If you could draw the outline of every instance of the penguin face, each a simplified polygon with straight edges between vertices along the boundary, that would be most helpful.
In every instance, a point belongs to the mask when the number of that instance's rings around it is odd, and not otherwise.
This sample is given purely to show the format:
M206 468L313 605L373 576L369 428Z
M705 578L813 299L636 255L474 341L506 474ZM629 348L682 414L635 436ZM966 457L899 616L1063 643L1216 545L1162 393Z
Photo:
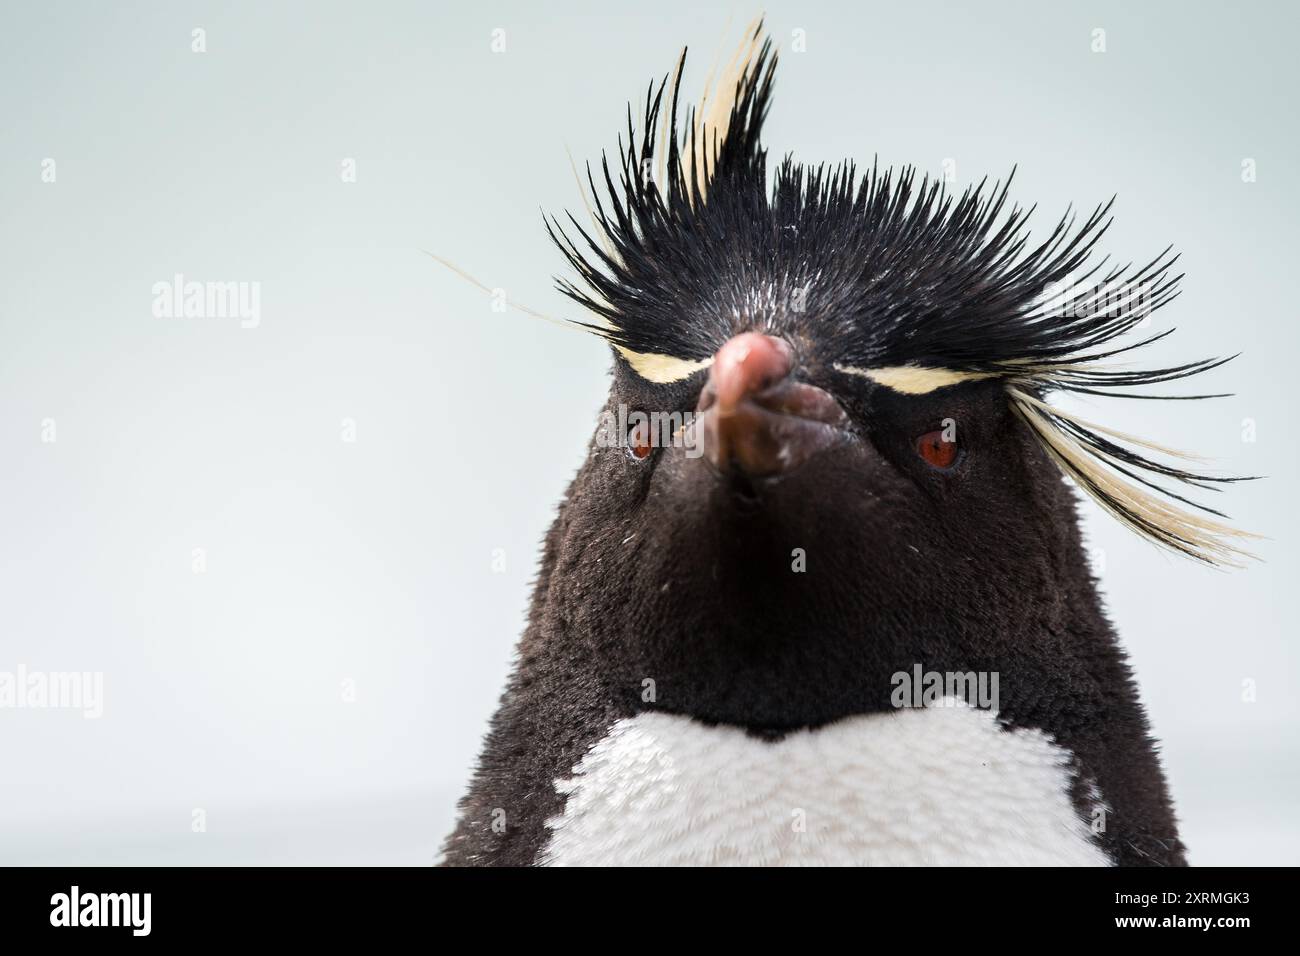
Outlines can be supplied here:
M702 444L657 442L643 455L626 446L596 443L564 509L561 577L583 583L581 600L567 603L574 628L591 642L592 664L608 683L633 698L652 680L661 705L708 719L768 727L801 726L887 705L891 676L918 661L946 659L958 670L1007 656L1029 627L1062 628L1061 574L1052 561L1057 553L1084 580L1069 501L1055 467L1016 419L995 382L967 382L911 396L803 357L801 346L792 346L786 375L768 377L782 364L745 368L773 357L740 336L722 349L751 345L739 371L717 373L722 360L678 383L649 384L624 364L616 372L607 412L675 413L704 435ZM714 420L731 405L726 425Z
M1199 561L1233 565L1245 535L1171 488L1237 480L1192 472L1179 452L1084 420L1048 402L1053 391L1122 398L1126 389L1174 382L1222 365L1216 358L1167 368L1133 369L1127 354L1153 339L1116 343L1177 294L1176 258L1165 252L1138 270L1093 263L1093 250L1109 224L1109 203L1079 222L1069 213L1036 245L1025 232L1028 211L1008 204L1009 184L971 187L959 196L911 170L804 167L786 158L770 184L761 133L771 96L776 57L756 32L706 108L686 110L686 131L677 126L681 66L648 97L639 131L630 124L617 175L604 163L604 198L590 172L592 228L552 218L547 227L579 278L559 287L592 315L582 326L611 344L616 368L603 423L556 527L563 626L583 635L597 675L632 702L652 682L658 705L706 718L764 727L800 726L886 705L889 676L924 660L942 670L985 670L1062 655L1066 635L1083 629L1071 606L1092 599L1072 498L1063 476L1138 534Z

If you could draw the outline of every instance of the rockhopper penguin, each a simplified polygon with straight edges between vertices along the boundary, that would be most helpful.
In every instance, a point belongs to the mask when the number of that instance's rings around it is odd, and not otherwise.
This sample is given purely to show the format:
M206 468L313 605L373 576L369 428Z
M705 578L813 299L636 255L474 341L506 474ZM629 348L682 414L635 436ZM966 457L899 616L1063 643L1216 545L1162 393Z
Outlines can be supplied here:
M613 382L595 439L548 532L525 635L443 860L448 864L1184 864L1185 855L1147 719L1083 554L1072 484L1142 536L1204 563L1237 564L1244 534L1173 489L1233 480L1194 472L1178 452L1083 419L1051 403L1052 392L1110 396L1208 371L1219 359L1142 371L1122 357L1168 332L1116 342L1177 293L1169 252L1139 270L1097 264L1094 247L1108 226L1109 203L1030 242L1024 208L1008 204L1008 183L952 194L912 170L808 167L783 159L770 189L762 133L777 59L758 24L694 108L680 98L683 63L650 89L615 158L588 172L590 224L547 222L579 280L559 285L592 315L583 325L613 346Z

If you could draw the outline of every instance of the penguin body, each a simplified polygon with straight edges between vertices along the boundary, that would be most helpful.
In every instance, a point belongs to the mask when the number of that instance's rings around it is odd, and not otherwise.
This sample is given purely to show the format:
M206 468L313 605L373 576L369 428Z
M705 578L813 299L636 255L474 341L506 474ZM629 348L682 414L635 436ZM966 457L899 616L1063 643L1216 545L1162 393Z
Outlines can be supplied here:
M527 630L444 859L449 865L634 864L711 861L759 865L827 860L834 844L856 863L1035 862L1176 865L1185 861L1161 768L1127 664L1100 608L1079 541L1073 496L1057 475L1029 464L1039 449L1010 423L1000 439L1018 452L995 456L1008 464L991 481L1022 514L1049 516L1042 539L1009 521L1001 532L1025 542L1021 554L1001 547L997 516L965 542L967 575L945 581L912 570L924 558L904 542L893 553L857 553L849 542L872 539L885 518L873 497L861 496L856 512L816 517L831 491L806 488L798 474L765 492L765 522L688 458L674 466L699 481L672 504L627 479L631 460L595 449L569 491L547 536ZM935 673L997 672L1000 701L997 714L936 707L937 719L893 706L894 674L913 672L917 663ZM874 594L912 594L906 621L844 602L855 593L871 606ZM758 807L736 783L751 757L754 772L775 786ZM665 505L635 527L610 518L644 497ZM934 729L935 744L909 760L897 748ZM669 548L658 536L678 534L683 522L694 530L689 548ZM832 743L824 774L811 776L823 739ZM798 546L807 552L808 570L793 574L790 554ZM857 803L847 790L869 779L875 783ZM845 847L836 836L847 827L860 835ZM795 832L796 810L806 811L803 834ZM1032 825L1020 833L1014 823L1022 812ZM1007 821L987 845L992 820ZM980 770L969 777L973 740ZM854 781L840 771L849 764L862 772ZM1059 840L1037 838L1053 823ZM1033 784L1014 780L1023 765ZM726 838L710 851L709 834ZM861 733L857 750L844 739ZM845 804L862 812L840 817Z
M585 285L560 284L595 317L582 324L613 346L613 381L588 453L549 530L518 659L444 853L447 865L624 864L1185 864L1185 854L1148 722L1083 552L1073 485L1150 541L1208 563L1232 564L1241 535L1168 488L1218 481L1162 459L1164 447L1080 419L1048 401L1054 391L1110 395L1211 370L1214 360L1149 371L1105 364L1128 347L1111 344L1172 298L1177 282L1164 255L1137 272L1088 270L1108 207L1028 245L1020 208L1005 212L1006 186L951 197L907 171L805 168L785 159L770 190L760 132L771 94L774 60L759 27L748 38L718 88L678 131L681 67L652 94L592 206L593 225L572 242L555 219L550 231ZM897 681L917 671L995 678L996 701L956 693L900 707ZM1050 301L1049 291L1081 273L1102 285ZM651 416L664 413L673 424L656 433Z

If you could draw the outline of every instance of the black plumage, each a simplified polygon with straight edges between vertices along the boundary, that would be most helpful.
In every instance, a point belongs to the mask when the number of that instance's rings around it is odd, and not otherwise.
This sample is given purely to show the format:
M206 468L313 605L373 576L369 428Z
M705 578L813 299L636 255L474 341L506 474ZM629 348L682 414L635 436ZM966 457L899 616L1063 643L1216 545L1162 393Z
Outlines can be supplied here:
M1025 229L1030 210L1007 206L1010 183L975 187L956 197L917 172L780 164L770 193L761 129L772 98L775 56L755 32L723 122L710 125L689 109L679 134L680 72L649 89L638 133L630 111L617 162L589 173L593 227L551 219L547 226L581 280L560 287L593 315L584 325L615 346L614 376L605 411L704 408L712 357L736 335L756 330L791 344L791 378L832 394L846 415L843 440L775 480L719 472L669 447L636 461L621 448L592 447L549 532L519 657L445 857L452 864L528 864L538 861L564 799L554 786L617 721L652 709L746 729L767 738L889 708L889 676L919 663L940 671L996 671L1003 676L999 719L1005 727L1042 729L1073 755L1074 800L1082 815L1101 794L1113 817L1095 840L1114 863L1167 865L1186 862L1162 773L1127 663L1099 601L1081 543L1075 503L1062 472L1142 535L1202 561L1231 563L1239 531L1174 507L1167 498L1193 505L1159 480L1209 488L1226 480L1163 461L1166 450L1084 421L1046 403L1052 390L1102 395L1180 380L1222 365L1220 359L1139 371L1108 368L1105 361L1168 334L1121 346L1116 340L1177 294L1176 258L1165 252L1137 270L1093 264L1095 246L1109 225L1110 202L1079 221L1068 213L1041 243L1030 244ZM917 457L914 438L956 421L963 456L950 468L932 469ZM790 554L805 551L816 572L791 574ZM647 676L660 688L652 703L641 693Z

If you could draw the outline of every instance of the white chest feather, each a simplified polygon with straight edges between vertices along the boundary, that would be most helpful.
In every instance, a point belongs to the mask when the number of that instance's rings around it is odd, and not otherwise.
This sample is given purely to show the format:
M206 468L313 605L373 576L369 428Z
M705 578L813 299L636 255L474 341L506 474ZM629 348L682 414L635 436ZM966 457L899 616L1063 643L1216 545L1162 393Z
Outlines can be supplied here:
M1069 754L1037 730L1002 730L992 713L946 699L945 706L855 717L773 742L759 740L734 727L710 727L685 717L650 712L618 722L556 788L567 797L563 814L547 822L552 834L540 862L556 865L1102 865L1109 863L1071 803Z

